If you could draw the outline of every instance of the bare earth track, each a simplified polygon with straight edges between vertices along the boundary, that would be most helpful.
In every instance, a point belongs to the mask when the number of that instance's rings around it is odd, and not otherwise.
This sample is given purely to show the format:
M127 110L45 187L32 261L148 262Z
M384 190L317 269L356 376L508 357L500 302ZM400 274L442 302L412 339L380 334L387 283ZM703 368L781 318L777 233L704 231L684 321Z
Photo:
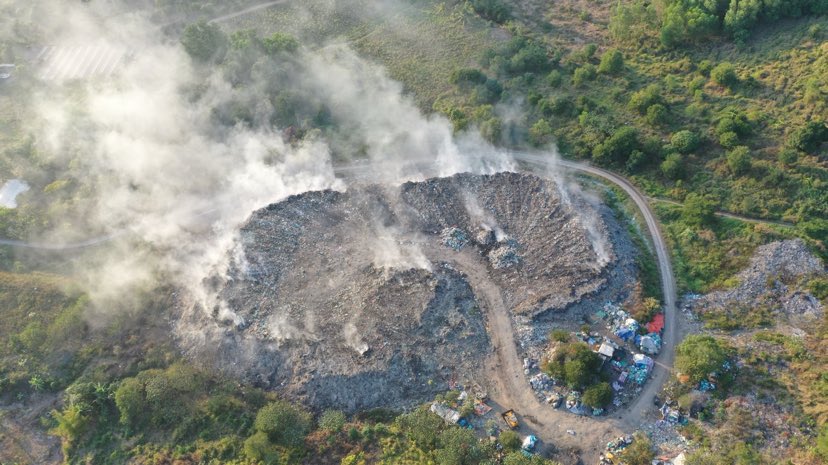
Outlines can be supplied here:
M674 357L674 348L682 326L676 307L675 285L668 251L656 219L645 197L630 183L622 177L601 169L578 163L554 159L545 154L517 152L511 156L531 168L539 168L541 173L557 166L569 171L584 173L602 178L622 188L638 206L645 220L657 255L663 289L666 324L664 338L665 342L651 380L645 387L637 401L615 418L586 418L555 410L539 402L524 377L513 329L500 289L492 282L479 258L469 252L453 253L446 257L447 252L430 248L425 251L428 256L453 264L458 270L466 275L475 292L485 302L489 333L496 354L487 367L495 384L490 396L498 404L507 408L513 408L523 415L523 423L546 443L561 449L579 451L583 463L594 463L605 441L623 431L638 427L655 394L666 380ZM120 234L115 234L72 244L32 244L15 241L1 241L6 245L54 250L74 249L103 244ZM337 174L346 175L371 166L361 163L336 167ZM565 430L574 430L575 435L566 434Z

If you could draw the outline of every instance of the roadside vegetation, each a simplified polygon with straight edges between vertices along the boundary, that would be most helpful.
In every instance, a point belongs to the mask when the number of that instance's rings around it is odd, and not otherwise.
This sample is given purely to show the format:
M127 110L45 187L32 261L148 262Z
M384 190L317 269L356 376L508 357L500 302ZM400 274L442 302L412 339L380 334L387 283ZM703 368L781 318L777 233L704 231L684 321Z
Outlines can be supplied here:
M651 197L673 202L653 202L673 254L677 282L682 292L700 293L733 286L732 277L758 245L783 238L802 237L825 259L828 234L828 4L823 0L765 1L611 0L542 2L483 0L411 1L391 16L366 2L313 1L290 3L218 26L201 21L180 27L183 45L197 66L221 68L241 88L252 81L248 73L258 63L276 83L282 68L297 65L297 49L317 49L340 39L385 67L424 112L445 114L457 131L475 130L496 146L544 149L556 145L563 155L621 172ZM257 463L544 464L542 459L524 457L508 433L499 440L508 451L499 463L492 447L420 408L407 413L371 411L348 417L341 412L309 412L276 396L186 364L165 336L157 311L170 303L159 297L149 298L141 310L90 325L90 301L65 278L38 272L39 260L26 261L0 246L0 399L7 404L40 401L56 407L33 413L62 443L67 463ZM748 403L724 402L726 394L753 396L790 407L790 422L806 436L788 443L797 464L828 460L828 347L825 321L800 339L772 329L772 314L763 308L733 308L723 313L706 315L703 324L730 337L738 331L771 328L752 337L760 352L740 350L719 337L689 337L677 350L676 368L696 384L713 376L723 386L703 399L676 383L676 400L697 418L683 432L701 446L689 459L691 464L773 463L750 444L769 440L758 436ZM67 218L83 217L83 172L45 158L23 128L26 112L12 97L32 92L23 84L13 82L12 93L1 95L0 172L27 179L33 190L21 196L21 208L0 210L0 238L20 239L71 223ZM293 129L284 135L290 143L319 132L336 138L337 123L314 97L271 86L254 96L273 105L266 124ZM558 334L565 347L543 368L572 387L584 390L583 402L594 407L606 404L609 385L596 374L594 353ZM211 17L255 2L158 1L159 18ZM660 295L657 269L642 234L628 221L640 250L641 313L658 308L645 302ZM223 126L261 124L248 110L254 105L240 93L215 109L212 117ZM631 463L650 463L650 444L643 441L625 457ZM828 297L828 281L818 277L802 284L824 302ZM784 226L717 217L716 211L793 224ZM720 372L725 361L744 361L736 372ZM608 196L625 213L624 200Z

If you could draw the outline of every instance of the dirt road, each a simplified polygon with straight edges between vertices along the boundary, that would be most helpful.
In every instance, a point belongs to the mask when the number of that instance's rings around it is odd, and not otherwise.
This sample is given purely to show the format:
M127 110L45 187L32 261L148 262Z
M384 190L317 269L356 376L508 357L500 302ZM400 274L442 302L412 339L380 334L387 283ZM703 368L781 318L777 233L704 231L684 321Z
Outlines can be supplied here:
M652 378L647 384L636 401L622 414L621 421L630 428L638 427L646 411L652 407L652 399L668 378L670 369L673 365L675 353L675 346L686 331L682 316L676 309L676 287L669 252L656 219L645 196L638 191L627 179L606 170L571 161L555 159L547 155L519 152L511 154L519 161L544 168L562 167L567 170L590 174L612 182L627 193L642 213L656 252L662 285L665 317L664 344L658 358L652 374Z
M485 311L489 334L494 351L486 371L490 398L494 403L503 409L513 408L518 412L521 423L521 433L526 434L531 432L537 435L545 447L553 446L559 449L579 452L585 464L596 463L603 444L622 433L621 425L613 419L602 417L597 419L578 416L561 410L557 410L540 402L525 379L510 317L499 288L489 277L487 263L474 249L468 248L459 252L433 244L421 243L427 257L434 262L447 262L467 276L468 281ZM567 434L567 430L575 431L575 435Z

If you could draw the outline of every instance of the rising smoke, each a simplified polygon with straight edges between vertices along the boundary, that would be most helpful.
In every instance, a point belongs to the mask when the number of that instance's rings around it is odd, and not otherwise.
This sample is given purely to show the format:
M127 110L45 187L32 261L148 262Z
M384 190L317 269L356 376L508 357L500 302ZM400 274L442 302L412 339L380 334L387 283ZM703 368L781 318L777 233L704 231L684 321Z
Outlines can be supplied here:
M35 97L31 126L43 155L73 168L92 198L84 224L70 223L74 231L130 232L88 263L81 263L77 270L97 306L96 318L106 315L105 309L117 308L137 289L149 288L163 278L183 288L214 321L245 325L244 321L217 297L209 278L225 275L230 260L243 264L244 257L227 253L238 249L237 227L256 209L304 191L326 189L345 190L348 184L336 176L333 159L367 158L371 164L347 173L376 182L397 183L462 172L489 173L515 168L510 158L484 141L475 131L456 135L447 118L423 115L384 69L361 58L346 45L336 44L315 48L301 48L293 58L262 58L249 65L249 81L240 87L221 67L195 64L177 41L168 39L142 14L122 14L104 19L93 3L41 2L52 14L41 27L52 43L81 43L92 40L132 52L111 79L102 81L53 83ZM300 139L284 137L288 128L271 123L273 107L258 96L273 87L295 90L297 95L312 95L337 124L337 131L310 131ZM376 266L384 268L431 268L424 254L402 232L378 222L372 227L375 237L365 239L373 245ZM300 326L274 316L268 324L269 338L277 342L308 336L313 321ZM250 117L233 125L217 121L217 115L241 101ZM197 327L181 326L178 334L191 343L209 345L213 334ZM506 233L471 200L467 211L502 237ZM602 266L608 259L601 235L594 231L589 233ZM343 334L346 343L359 350L363 345L354 327ZM67 241L67 231L58 230L50 238L57 242ZM197 321L197 314L185 317Z

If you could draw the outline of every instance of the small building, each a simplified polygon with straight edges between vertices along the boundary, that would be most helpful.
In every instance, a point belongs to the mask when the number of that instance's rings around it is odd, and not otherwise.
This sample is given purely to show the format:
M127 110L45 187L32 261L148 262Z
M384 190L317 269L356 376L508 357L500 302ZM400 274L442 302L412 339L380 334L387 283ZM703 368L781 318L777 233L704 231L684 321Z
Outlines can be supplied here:
M605 341L603 341L598 350L599 355L607 358L605 359L610 359L614 356L615 349L614 347Z

